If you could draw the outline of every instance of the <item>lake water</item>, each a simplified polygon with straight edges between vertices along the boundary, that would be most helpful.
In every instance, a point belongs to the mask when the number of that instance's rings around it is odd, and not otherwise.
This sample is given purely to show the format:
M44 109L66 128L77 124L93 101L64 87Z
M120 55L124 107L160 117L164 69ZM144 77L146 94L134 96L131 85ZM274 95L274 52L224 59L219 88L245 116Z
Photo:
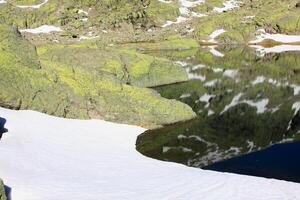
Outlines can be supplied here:
M137 138L137 150L147 156L161 160L181 163L189 166L222 171L281 179L300 182L299 174L300 162L296 157L300 147L299 143L295 143L300 137L300 52L271 53L263 55L248 47L220 47L217 49L205 48L182 51L149 52L156 55L170 58L183 66L189 74L190 81L153 88L164 97L170 99L176 99L189 105L199 117L190 121L169 125L159 129L147 131ZM284 145L274 145L274 144L290 142Z

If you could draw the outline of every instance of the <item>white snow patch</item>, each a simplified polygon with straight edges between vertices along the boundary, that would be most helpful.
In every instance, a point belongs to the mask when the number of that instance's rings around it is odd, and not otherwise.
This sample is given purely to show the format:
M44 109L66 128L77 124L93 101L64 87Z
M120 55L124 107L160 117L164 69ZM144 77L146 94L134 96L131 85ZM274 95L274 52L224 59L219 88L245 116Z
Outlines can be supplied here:
M218 79L214 79L214 80L209 81L204 84L204 86L209 87L213 87L220 81Z
M205 0L188 1L186 0L179 0L179 2L181 5L180 9L179 7L179 11L181 15L182 16L177 17L176 21L172 21L168 20L162 27L163 28L170 26L174 24L178 24L183 22L189 19L191 18L189 17L201 17L208 16L205 14L197 13L193 11L192 11L188 8L191 8L201 4L205 2ZM161 2L166 3L171 3L170 1L166 1L162 0Z
M26 8L38 9L49 1L50 0L45 0L44 2L36 5L16 5L16 7L23 8L27 9Z
M294 90L294 96L298 95L300 92L300 85L292 84L291 86Z
M218 29L216 30L209 35L210 39L211 38L208 42L213 43L217 43L217 41L215 39L222 34L226 32L226 30L222 29Z
M46 33L56 32L60 32L63 30L59 27L58 27L51 25L44 25L37 28L31 29L21 29L20 32L26 32L35 34Z
M245 103L253 107L256 107L257 110L257 114L259 114L263 113L267 110L267 106L269 102L269 99L263 99L257 102L255 102L251 100L245 100L240 103Z
M214 45L213 46L209 46L210 52L211 54L217 57L222 57L226 56L215 48L218 46Z
M8 2L5 0L0 0L0 4L3 4Z
M223 5L225 7L216 7L212 10L219 13L220 13L232 10L235 8L239 7L239 5L237 1L235 0L229 0L223 3Z
M4 134L0 142L0 161L1 165L0 176L12 190L11 196L13 200L27 200L40 199L47 200L86 199L141 199L145 200L162 199L204 199L208 200L219 199L243 200L262 199L281 199L294 200L300 196L300 185L296 183L256 177L217 172L187 167L180 164L155 160L143 156L134 149L137 136L146 130L139 127L112 123L100 120L79 120L58 118L31 111L14 111L0 108L0 117L7 119L6 128L10 131Z
M163 3L167 3L168 4L173 2L170 0L157 0Z
M78 14L84 14L88 16L89 14L89 13L81 9L79 9L78 12Z
M183 67L187 66L189 64L187 62L183 61L177 61L174 63L181 65Z
M220 114L221 115L227 111L231 108L239 104L239 101L240 99L243 95L243 93L240 93L235 96L233 98L230 104L226 105L224 109Z
M216 96L217 95L208 94L206 93L200 97L199 100L199 101L207 103L209 103L210 100Z
M178 98L182 99L186 98L191 97L191 94L189 93L185 93L183 94Z
M224 76L229 77L233 79L235 79L238 74L238 70L230 69L226 69L223 74Z
M278 42L287 44L290 43L300 42L300 35L291 35L277 34L273 34L265 33L267 32L263 29L261 29L257 31L261 34L257 35L257 36L256 40L251 41L248 43L252 44L256 44L262 42L262 41L267 39L276 41Z
M214 115L215 113L213 110L209 109L208 112L208 116Z
M264 76L258 76L255 80L251 82L252 85L256 85L264 82L266 79Z

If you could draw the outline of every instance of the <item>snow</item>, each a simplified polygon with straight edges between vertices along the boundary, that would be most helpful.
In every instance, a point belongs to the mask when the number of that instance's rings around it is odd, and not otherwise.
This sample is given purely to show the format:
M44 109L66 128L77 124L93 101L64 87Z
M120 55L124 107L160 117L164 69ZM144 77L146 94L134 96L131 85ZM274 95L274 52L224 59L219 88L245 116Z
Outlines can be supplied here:
M197 6L205 2L204 0L189 1L185 0L179 0L179 2L181 5L180 9L179 7L179 11L181 15L182 16L177 17L176 20L177 21L172 21L168 20L162 27L163 28L170 26L174 24L178 24L188 20L191 17L203 17L207 15L205 14L197 13L188 9ZM159 0L160 2L167 3L171 3L171 1Z
M21 29L20 32L26 32L35 34L46 33L56 32L60 32L63 30L59 27L58 27L51 25L43 25L37 28L31 29Z
M209 46L210 52L211 54L217 57L224 57L225 55L216 49L218 47L215 45L211 46Z
M0 0L0 4L3 4L8 2L5 0Z
M221 115L227 111L231 108L239 104L240 97L241 98L243 95L243 93L238 93L237 95L233 97L232 102L231 100L230 104L226 105L224 109L220 114Z
M163 3L172 3L172 1L164 0L157 0Z
M251 82L252 85L256 85L264 82L266 79L264 76L258 76L255 80ZM271 81L270 84L272 81L271 79Z
M11 189L12 200L46 200L87 199L91 200L104 199L141 199L145 200L160 199L197 199L214 200L218 199L247 200L278 199L294 200L300 197L300 184L276 180L209 171L184 166L179 164L154 160L143 156L135 150L136 137L146 130L139 127L112 123L99 120L79 120L58 118L32 111L14 111L0 108L0 116L7 120L5 127L10 131L4 134L0 142L0 176Z
M220 81L218 79L214 79L214 80L209 81L204 84L205 87L213 87Z
M229 0L224 3L223 4L224 7L215 7L213 10L216 12L220 13L225 12L230 10L234 10L232 9L239 7L238 2L235 0Z
M265 47L257 45L250 45L251 47L256 49L257 52L259 52L260 56L264 56L265 54L272 53L280 53L294 51L300 51L300 45L295 45L281 44L283 45L278 45L271 47Z
M22 8L27 8L38 9L49 1L50 0L45 0L43 3L35 5L16 5L17 7Z
M226 105L222 112L219 114L221 115L227 111L231 108L236 106L236 105L245 103L249 105L250 106L255 107L257 110L257 114L261 114L267 111L267 106L269 102L269 99L263 99L259 101L255 102L252 100L240 100L243 95L243 93L238 93L237 95L233 97L232 102L231 100L230 104Z
M209 35L210 39L211 38L208 42L213 43L217 43L217 41L215 39L220 35L226 32L226 30L222 29L218 29L216 30Z
M223 74L225 76L230 78L235 79L238 74L238 70L232 69L226 69Z
M258 30L259 34L260 33L257 37L256 40L250 41L249 44L256 44L261 42L267 39L276 41L282 43L287 44L291 43L295 43L300 42L300 35L291 35L279 34L275 34L265 33L267 32L263 29Z

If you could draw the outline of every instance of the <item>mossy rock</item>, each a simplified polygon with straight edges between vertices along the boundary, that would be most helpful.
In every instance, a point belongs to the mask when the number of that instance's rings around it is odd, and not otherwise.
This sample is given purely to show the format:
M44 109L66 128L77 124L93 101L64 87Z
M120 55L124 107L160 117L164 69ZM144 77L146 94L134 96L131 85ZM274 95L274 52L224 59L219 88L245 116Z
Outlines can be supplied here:
M0 200L7 200L5 193L3 181L0 179Z
M23 45L29 43L15 32L10 32L3 46L0 61L0 106L15 109L31 109L58 116L70 118L80 118L84 119L95 118L153 127L159 125L172 123L193 118L195 114L190 107L177 101L164 99L155 91L144 87L186 80L186 73L181 67L166 59L161 59L135 52L131 50L124 50L112 49L102 50L95 45L83 43L65 46L61 45L53 46L53 45L38 47L38 55L33 47L33 52L25 51L29 47ZM17 52L27 52L36 56L16 55ZM32 67L34 63L40 63L41 67ZM130 82L123 80L126 76L131 77ZM10 49L12 45L19 50ZM124 65L128 65L128 69L124 70ZM14 39L20 40L17 44Z

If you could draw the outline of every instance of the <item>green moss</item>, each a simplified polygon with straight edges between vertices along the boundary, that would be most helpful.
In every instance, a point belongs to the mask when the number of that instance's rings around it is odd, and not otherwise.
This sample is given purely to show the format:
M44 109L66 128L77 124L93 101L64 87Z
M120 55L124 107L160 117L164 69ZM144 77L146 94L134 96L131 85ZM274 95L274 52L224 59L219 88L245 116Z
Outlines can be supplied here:
M5 193L3 181L0 179L0 200L7 200Z

